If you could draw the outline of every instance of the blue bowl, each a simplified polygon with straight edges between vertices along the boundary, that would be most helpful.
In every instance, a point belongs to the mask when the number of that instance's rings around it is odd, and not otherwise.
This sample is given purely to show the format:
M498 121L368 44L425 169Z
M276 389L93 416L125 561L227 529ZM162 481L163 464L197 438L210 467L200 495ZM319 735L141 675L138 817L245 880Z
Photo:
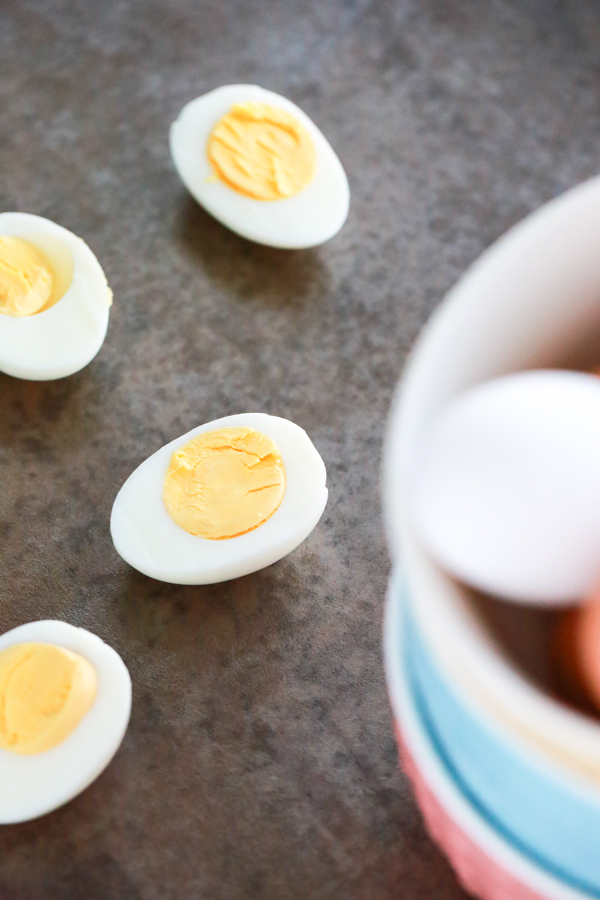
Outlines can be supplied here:
M384 627L384 649L386 678L399 744L401 764L413 785L417 801L431 837L447 856L461 884L469 894L487 900L590 900L591 896L558 879L531 859L495 830L461 791L437 752L423 723L406 675L405 656L402 652L404 603L399 601L400 592L396 591L397 575L394 571L389 581Z
M562 881L594 897L600 898L600 792L594 786L562 769L510 733L485 710L478 708L443 676L412 615L409 598L404 604L403 647L397 652L403 652L408 682L424 725L436 750L459 787L488 823L508 840L512 845ZM402 583L397 583L396 591L405 592Z

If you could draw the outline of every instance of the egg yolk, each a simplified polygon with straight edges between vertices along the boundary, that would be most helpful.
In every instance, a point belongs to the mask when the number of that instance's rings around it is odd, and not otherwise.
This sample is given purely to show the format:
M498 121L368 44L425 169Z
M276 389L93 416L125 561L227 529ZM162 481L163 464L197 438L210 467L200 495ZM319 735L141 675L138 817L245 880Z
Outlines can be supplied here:
M291 197L301 192L313 179L316 166L316 151L311 137L308 132L290 113L263 103L249 102L235 105L216 125L209 136L207 154L215 175L229 186L240 193L259 200L275 200Z
M18 317L29 316L41 311L51 298L53 285L52 270L48 261L42 252L32 244L20 238L0 234L0 313Z
M279 450L271 438L249 427L228 427L201 434L174 452L164 484L163 496L167 510L175 522L190 534L212 540L228 539L244 534L260 526L271 517L281 504L286 486L284 465Z
M60 743L71 733L94 702L97 690L97 676L95 670L87 660L72 651L51 644L37 643L24 643L10 646L0 652L0 748L24 755L37 754L48 750Z

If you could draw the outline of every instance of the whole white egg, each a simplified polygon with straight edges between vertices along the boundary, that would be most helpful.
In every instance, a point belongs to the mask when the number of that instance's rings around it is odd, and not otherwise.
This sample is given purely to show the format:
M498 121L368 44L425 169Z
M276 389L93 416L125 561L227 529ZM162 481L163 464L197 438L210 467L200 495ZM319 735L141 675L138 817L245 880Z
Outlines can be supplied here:
M117 496L112 510L110 527L115 548L122 558L139 571L158 580L180 584L209 584L240 577L270 565L294 550L312 531L321 517L327 501L326 472L322 458L303 429L286 419L259 413L248 413L225 417L200 426L164 446L141 464L126 481ZM272 439L279 450L285 469L286 486L281 503L268 520L253 530L228 539L210 540L188 533L170 517L163 499L163 487L173 453L198 435L219 429L242 426L254 429Z
M349 186L342 164L324 135L302 110L286 98L255 85L236 84L220 87L189 102L182 110L170 129L170 149L175 166L183 182L199 204L224 225L249 240L279 248L306 248L326 242L339 231L347 218L349 207ZM312 139L316 153L316 168L312 181L299 194L275 200L261 200L241 194L214 176L207 154L209 137L215 125L235 105L249 102L268 105L289 112L306 130Z
M70 734L59 744L44 752L33 755L20 755L0 748L0 824L23 822L45 814L61 806L80 793L99 776L114 756L124 736L129 720L131 705L131 680L126 667L118 654L98 637L85 630L60 621L44 620L24 624L0 636L0 651L15 644L34 642L53 644L79 654L93 666L97 675L97 692L93 704Z
M471 388L450 402L430 427L414 465L412 512L416 532L430 552L451 574L484 591L518 601L535 604L568 604L583 598L600 580L600 377L572 371L548 370L509 375Z
M12 212L0 213L0 235L22 238L42 252L51 266L57 299L50 306L35 314L21 317L0 314L0 371L18 378L39 381L58 379L73 374L87 365L101 349L107 331L112 295L100 264L91 250L81 238L50 220L31 214Z

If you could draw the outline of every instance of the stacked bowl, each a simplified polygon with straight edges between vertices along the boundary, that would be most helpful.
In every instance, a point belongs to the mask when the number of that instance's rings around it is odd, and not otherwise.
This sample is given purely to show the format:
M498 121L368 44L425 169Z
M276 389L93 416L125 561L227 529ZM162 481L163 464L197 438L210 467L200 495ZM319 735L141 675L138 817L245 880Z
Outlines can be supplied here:
M450 293L426 327L411 356L394 403L388 432L384 478L385 506L394 567L389 586L384 640L387 677L403 765L412 781L429 830L448 856L466 890L484 900L522 900L600 898L600 723L553 697L525 675L491 630L472 591L453 580L431 559L414 534L409 503L411 481L424 433L446 403L473 385L513 372L543 368L592 368L600 359L600 177L565 194L519 224L487 251Z

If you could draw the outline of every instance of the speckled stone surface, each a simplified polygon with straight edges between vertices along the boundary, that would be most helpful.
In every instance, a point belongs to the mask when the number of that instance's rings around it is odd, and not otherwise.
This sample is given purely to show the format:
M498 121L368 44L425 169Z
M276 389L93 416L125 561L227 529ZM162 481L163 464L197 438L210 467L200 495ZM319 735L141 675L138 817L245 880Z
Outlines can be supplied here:
M380 516L379 473L382 437L393 387L419 328L460 273L493 239L533 208L600 169L600 8L580 0L497 0L485 4L455 0L271 0L143 0L119 2L25 0L0 5L0 208L47 215L83 237L98 255L116 296L106 344L88 369L63 381L35 385L0 375L0 629L52 616L90 628L122 653L134 680L131 726L117 757L96 783L68 806L36 822L0 828L0 897L4 900L205 900L326 900L457 900L464 896L446 862L428 838L397 759L383 676L380 639L388 561ZM331 499L322 522L305 543L285 560L255 575L215 587L183 588L154 582L130 569L113 551L108 528L111 501L131 470L161 445L205 420L249 409L290 417L307 430L327 463ZM190 199L169 162L167 129L185 102L221 83L252 81L287 95L312 116L340 154L351 182L352 206L346 228L327 245L305 252L276 251L251 245L218 225Z

